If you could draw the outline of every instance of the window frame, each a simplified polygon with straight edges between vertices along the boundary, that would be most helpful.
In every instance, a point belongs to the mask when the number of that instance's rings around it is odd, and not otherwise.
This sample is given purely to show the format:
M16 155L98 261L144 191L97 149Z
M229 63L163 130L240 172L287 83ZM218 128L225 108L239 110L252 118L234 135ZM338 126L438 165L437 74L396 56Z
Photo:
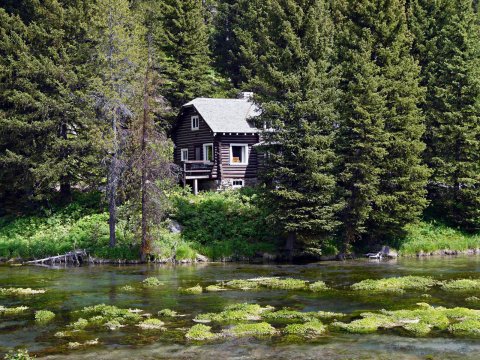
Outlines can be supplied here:
M191 130L194 131L199 130L199 125L200 121L199 120L199 116L197 115L192 115L191 118ZM195 121L196 122L196 126L195 127L195 123L194 125Z
M181 149L180 150L180 161L188 161L189 156L189 152L188 148L183 148ZM184 157L184 152L186 152L186 160Z
M207 143L203 144L203 161L214 162L214 148L213 143ZM212 159L210 160L208 160L206 154L207 156L206 148L210 146L212 149Z
M243 188L245 186L245 182L244 179L233 179L232 182L232 189L236 189ZM235 185L235 182L238 182L236 181L241 182L241 185Z
M234 166L245 166L249 164L249 145L245 143L232 143L230 144L229 165ZM244 147L245 149L245 158L243 162L237 163L233 162L233 147L235 146Z

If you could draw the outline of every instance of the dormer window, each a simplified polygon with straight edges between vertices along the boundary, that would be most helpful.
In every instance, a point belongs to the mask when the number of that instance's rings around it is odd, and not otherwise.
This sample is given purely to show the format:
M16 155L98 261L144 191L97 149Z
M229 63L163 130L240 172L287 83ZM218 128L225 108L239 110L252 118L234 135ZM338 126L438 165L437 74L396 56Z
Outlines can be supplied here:
M191 117L191 130L199 130L199 116L196 115Z

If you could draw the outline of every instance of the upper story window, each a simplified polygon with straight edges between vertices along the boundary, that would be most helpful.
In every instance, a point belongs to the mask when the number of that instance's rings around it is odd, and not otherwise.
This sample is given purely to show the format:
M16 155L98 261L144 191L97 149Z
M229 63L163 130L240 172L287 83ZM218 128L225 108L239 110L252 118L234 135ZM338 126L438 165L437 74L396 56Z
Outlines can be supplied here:
M213 144L211 143L209 144L204 144L203 147L203 160L213 162Z
M188 161L188 150L186 147L185 149L181 149L181 161Z
M248 145L246 144L231 144L230 147L230 164L233 165L247 165L248 163Z
M191 117L191 130L198 130L199 128L199 116L196 115Z

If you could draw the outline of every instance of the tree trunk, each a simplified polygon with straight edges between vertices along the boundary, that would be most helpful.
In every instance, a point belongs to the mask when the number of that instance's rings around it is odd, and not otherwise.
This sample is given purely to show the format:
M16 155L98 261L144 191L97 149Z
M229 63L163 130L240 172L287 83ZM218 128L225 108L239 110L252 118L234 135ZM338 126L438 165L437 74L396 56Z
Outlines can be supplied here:
M70 184L69 180L65 178L61 180L60 187L60 191L61 201L64 202L69 202L72 198L71 184Z
M116 187L113 183L110 188L109 195L109 233L110 237L109 246L113 248L116 244Z
M291 232L287 234L287 238L285 246L286 254L288 261L291 261L293 257L293 253L296 241L297 236L296 233L292 232Z

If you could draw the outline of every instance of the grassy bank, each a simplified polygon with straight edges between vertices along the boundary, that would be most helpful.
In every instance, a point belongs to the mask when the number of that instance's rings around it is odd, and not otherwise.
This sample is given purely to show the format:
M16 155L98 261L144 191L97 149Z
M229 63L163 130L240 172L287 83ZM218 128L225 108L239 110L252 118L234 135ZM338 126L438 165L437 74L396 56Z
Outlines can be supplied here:
M445 250L464 252L468 250L480 248L480 235L476 234L469 234L434 221L429 222L421 222L407 227L407 234L405 238L397 241L394 246L399 249L399 254L406 256L415 255L425 253L436 253Z
M154 232L152 248L153 256L158 259L168 259L174 257L178 260L194 259L197 253L203 254L214 260L229 258L239 259L253 256L256 252L275 251L275 247L272 242L274 233L263 220L265 216L258 203L258 195L253 190L219 193L203 193L196 197L180 190L171 194L173 209L171 216L183 225L183 234L173 234L167 228L169 224L160 224ZM70 205L57 207L29 216L0 218L0 258L14 258L19 257L25 259L40 258L65 253L75 248L88 250L91 255L106 259L137 260L139 255L139 237L135 235L134 226L123 220L118 220L117 231L117 246L113 248L108 247L109 241L108 214L102 204L101 194L76 194L75 200Z

